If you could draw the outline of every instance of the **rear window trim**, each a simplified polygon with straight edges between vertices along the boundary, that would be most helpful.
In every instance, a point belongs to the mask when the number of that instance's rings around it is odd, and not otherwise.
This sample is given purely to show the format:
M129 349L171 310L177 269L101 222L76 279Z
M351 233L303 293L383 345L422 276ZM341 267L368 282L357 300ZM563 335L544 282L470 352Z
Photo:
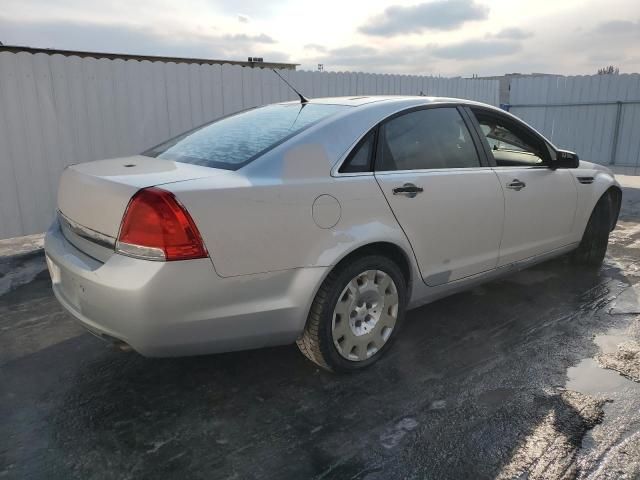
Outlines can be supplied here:
M195 164L194 165L202 166L207 168L222 169L230 171L236 171L242 168L301 133L334 116L330 114L306 125L284 137L255 154L243 162L235 164L225 163L213 161L207 161L207 165ZM193 128L161 143L141 153L142 156L146 156L152 158L156 158L162 153L151 154L155 149L175 139L185 137L193 132L223 120L261 108L276 105L297 105L289 103L275 103L253 107L230 114L216 119ZM307 105L323 105L339 106L353 108L349 105L335 104L316 104L311 103L307 104L303 104L302 109ZM165 159L182 163L190 163L172 159ZM196 158L194 157L183 157L186 158Z

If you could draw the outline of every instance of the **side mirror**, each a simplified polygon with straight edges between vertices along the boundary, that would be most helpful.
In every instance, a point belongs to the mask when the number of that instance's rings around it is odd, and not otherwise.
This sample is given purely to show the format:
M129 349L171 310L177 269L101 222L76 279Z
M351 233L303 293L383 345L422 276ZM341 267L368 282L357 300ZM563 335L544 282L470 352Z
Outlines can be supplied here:
M556 159L552 161L551 166L552 169L561 168L578 168L579 164L579 157L576 153L564 150L556 150Z

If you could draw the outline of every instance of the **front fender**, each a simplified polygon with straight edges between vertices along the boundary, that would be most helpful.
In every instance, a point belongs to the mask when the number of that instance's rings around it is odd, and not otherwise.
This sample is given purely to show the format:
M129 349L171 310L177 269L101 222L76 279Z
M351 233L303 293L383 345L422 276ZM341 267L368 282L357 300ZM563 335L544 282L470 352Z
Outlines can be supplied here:
M610 170L603 166L581 161L580 168L572 170L578 193L578 207L576 211L575 233L577 241L581 239L592 212L599 200L612 189L615 194L615 200L612 204L612 210L611 214L612 222L611 229L615 227L620 209L622 192L619 184Z

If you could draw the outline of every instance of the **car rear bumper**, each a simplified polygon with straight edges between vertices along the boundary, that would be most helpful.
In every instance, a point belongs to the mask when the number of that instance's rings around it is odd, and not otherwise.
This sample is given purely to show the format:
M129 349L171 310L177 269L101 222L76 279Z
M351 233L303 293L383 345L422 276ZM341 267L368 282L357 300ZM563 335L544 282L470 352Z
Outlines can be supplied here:
M66 240L55 221L45 237L45 250L54 292L61 305L90 331L102 337L125 343L145 356L174 356L212 353L292 343L302 331L313 296L325 273L325 268L306 268L226 278L217 275L209 259L168 262L158 262L136 259L113 253L104 263L86 255Z

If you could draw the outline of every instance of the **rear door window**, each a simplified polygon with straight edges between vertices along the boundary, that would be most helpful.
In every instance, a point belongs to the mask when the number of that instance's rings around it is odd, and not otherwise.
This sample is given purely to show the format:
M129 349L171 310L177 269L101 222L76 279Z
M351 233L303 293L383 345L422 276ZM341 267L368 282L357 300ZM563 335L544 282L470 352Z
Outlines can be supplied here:
M382 171L480 167L480 161L469 131L456 107L441 107L413 111L394 118L382 125L379 135L376 171Z
M216 121L183 134L147 151L144 155L164 159L216 168L235 170L245 165L274 147L323 119L352 107L340 105L309 104L283 104L271 105L242 112Z

